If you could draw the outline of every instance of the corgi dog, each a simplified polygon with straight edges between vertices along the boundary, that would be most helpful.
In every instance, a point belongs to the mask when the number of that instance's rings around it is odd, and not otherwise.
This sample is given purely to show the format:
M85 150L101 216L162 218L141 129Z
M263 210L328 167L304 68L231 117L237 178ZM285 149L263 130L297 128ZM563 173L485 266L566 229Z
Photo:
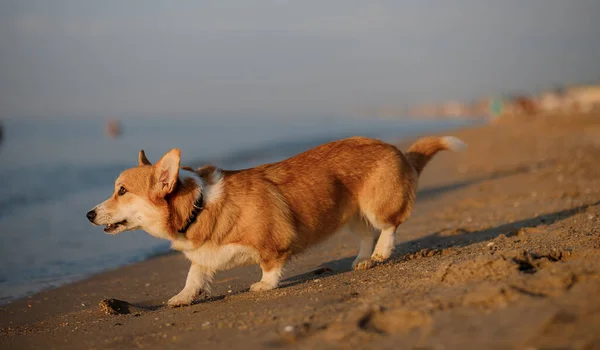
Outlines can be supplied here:
M210 286L215 272L247 264L260 264L262 279L250 286L251 291L271 290L277 287L285 264L293 256L323 240L344 227L348 227L360 237L359 253L353 263L353 269L366 269L389 258L393 250L396 229L410 216L415 200L419 175L430 159L440 150L458 150L466 146L459 138L448 137L425 137L417 140L404 155L396 146L375 139L353 137L324 144L282 161L242 170L223 170L210 165L195 169L180 166L180 149L172 149L154 164L149 162L143 150L139 152L138 166L123 171L115 181L113 194L86 214L93 225L103 225L105 233L116 234L130 230L141 229L153 236L171 241L172 248L183 252L191 262L184 288L167 302L171 306L189 305L203 292L210 295Z

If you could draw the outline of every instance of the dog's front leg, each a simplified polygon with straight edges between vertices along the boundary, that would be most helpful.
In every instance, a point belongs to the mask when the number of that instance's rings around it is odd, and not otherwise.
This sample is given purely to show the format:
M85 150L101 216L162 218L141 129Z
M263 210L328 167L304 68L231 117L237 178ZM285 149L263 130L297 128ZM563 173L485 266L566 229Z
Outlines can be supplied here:
M214 271L198 264L192 263L192 264L188 273L185 286L180 293L169 299L168 304L170 306L186 306L191 304L202 291L207 295L210 295L210 284L214 275Z
M288 258L291 254L291 251L287 251L274 258L268 259L263 258L260 264L262 271L262 277L260 281L251 285L250 291L262 291L271 290L277 288L281 277L283 268Z

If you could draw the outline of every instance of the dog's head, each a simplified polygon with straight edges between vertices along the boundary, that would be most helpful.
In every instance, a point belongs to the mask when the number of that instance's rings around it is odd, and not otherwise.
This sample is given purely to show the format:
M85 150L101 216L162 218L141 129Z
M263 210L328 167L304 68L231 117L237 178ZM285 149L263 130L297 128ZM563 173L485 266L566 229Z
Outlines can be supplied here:
M114 191L110 198L99 204L87 213L88 220L95 225L105 225L105 233L116 234L130 230L141 229L155 236L163 238L167 231L166 227L169 214L167 202L165 198L175 190L178 181L181 153L179 149L172 149L161 158L156 164L152 165L147 159L143 150L139 152L138 166L126 170L119 175L115 182Z

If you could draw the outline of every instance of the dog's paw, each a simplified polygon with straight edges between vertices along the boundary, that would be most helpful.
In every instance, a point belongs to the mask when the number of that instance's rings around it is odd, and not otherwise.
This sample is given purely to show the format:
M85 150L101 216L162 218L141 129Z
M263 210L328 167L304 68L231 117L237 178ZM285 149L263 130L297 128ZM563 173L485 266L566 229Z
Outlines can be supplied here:
M364 259L359 260L359 259L354 260L352 265L352 269L356 271L359 270L366 270L372 267L373 266L373 262L371 259L368 258Z
M168 306L173 307L187 306L192 304L195 298L195 296L191 294L187 293L180 293L168 300Z
M373 254L370 260L374 263L382 263L386 261L390 256L391 254L386 255L388 256L384 256L380 254Z
M263 281L259 281L259 282L252 284L250 288L250 291L256 292L257 291L265 291L274 289L278 286L274 285L273 285Z

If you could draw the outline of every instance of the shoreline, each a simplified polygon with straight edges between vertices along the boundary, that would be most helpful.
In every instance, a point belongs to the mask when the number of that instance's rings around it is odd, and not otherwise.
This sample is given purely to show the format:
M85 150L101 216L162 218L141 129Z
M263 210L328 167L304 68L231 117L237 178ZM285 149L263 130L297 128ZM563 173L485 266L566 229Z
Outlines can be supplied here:
M0 289L4 292L0 294L0 306L7 305L20 299L36 295L37 293L56 288L89 278L97 274L112 270L142 261L157 254L166 254L171 251L167 241L155 240L154 244L146 242L146 246L123 259L106 263L115 252L106 251L103 255L94 255L97 265L92 264L83 269L69 269L68 273L48 276L38 275L36 279L15 282L13 277L19 276L8 272L9 279L0 281ZM321 135L315 135L306 137L297 137L284 141L269 141L247 148L243 148L235 152L225 152L212 161L223 165L227 164L232 166L226 168L237 169L244 168L243 164L262 162L280 158L286 158L327 141L329 137ZM468 120L460 120L447 123L424 122L416 120L406 126L403 121L396 122L400 137L389 137L394 131L387 131L386 136L380 138L388 140L399 140L411 138L422 133L429 134L426 129L434 129L434 131L460 128L466 124L473 124ZM191 157L185 163L194 167L198 167L211 162L205 157ZM100 235L96 230L92 230L86 222L82 222L87 230L81 230L82 233ZM409 130L416 128L417 132L408 136L401 130L404 125ZM378 133L383 132L379 127L365 132L372 133ZM127 162L118 167L112 166L112 170L125 169ZM129 233L127 240L134 243L133 236ZM30 273L35 274L35 271L23 271L23 275ZM113 238L123 243L123 237L117 237ZM146 238L147 234L138 232L133 235L142 235ZM86 197L74 192L72 196ZM118 242L107 243L117 245L123 244ZM90 248L82 247L84 252ZM59 269L58 265L50 268ZM12 214L4 212L5 216ZM339 131L343 134L348 131ZM4 243L8 245L8 240Z
M600 169L595 155L600 149L600 122L597 116L543 117L465 127L447 132L464 139L470 148L463 154L443 153L435 157L422 174L414 214L397 232L398 245L391 261L367 271L349 271L349 264L356 253L358 239L344 232L295 259L287 268L281 288L265 293L247 293L248 286L261 276L258 267L239 268L216 275L212 299L185 308L169 309L163 304L183 286L188 265L183 256L172 251L0 306L0 344L7 348L33 348L45 345L58 348L179 347L211 346L221 348L243 345L250 348L294 342L296 346L310 348L318 344L331 347L350 346L361 348L402 342L408 347L445 345L451 348L480 345L539 346L551 339L556 344L599 344L600 339L591 330L600 326L600 302L591 297L600 291L600 190L596 184ZM153 308L138 315L107 316L99 312L98 302L106 298L116 298ZM330 269L321 274L313 273L320 265ZM482 335L472 336L473 327Z

